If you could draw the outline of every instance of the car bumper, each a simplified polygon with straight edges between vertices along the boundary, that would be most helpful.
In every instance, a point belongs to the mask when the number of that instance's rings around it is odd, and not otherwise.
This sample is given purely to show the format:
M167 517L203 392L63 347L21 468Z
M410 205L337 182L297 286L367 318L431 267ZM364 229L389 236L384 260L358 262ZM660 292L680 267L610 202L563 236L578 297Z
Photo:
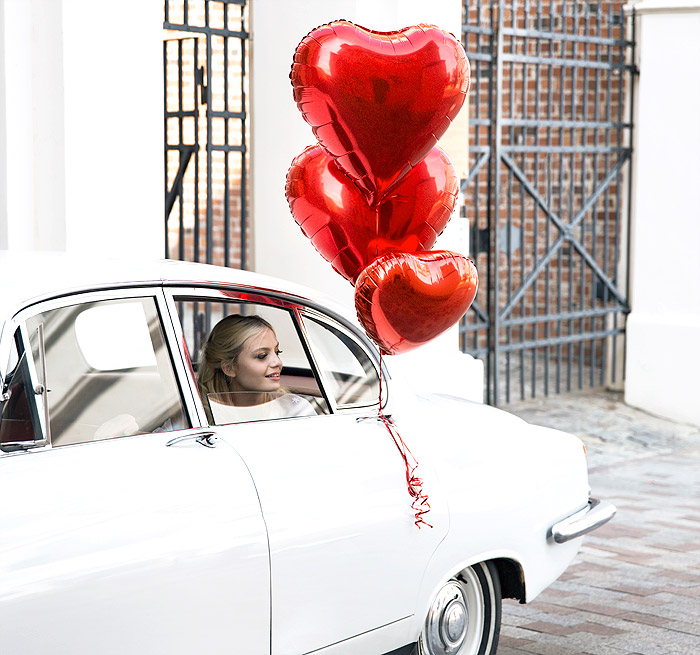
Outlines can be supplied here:
M610 520L616 512L616 507L608 502L593 498L589 498L588 504L585 508L554 524L551 529L550 533L555 542L560 544L582 536L598 528Z

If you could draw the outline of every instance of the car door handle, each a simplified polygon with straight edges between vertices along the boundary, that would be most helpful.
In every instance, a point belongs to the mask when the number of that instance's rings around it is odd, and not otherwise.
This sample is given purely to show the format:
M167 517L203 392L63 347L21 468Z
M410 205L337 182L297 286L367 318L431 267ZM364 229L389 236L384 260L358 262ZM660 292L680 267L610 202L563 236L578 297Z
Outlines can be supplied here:
M364 416L356 417L356 422L358 423L366 421L380 421L384 418L389 420L393 419L391 414L382 414L384 415L374 414L376 415Z
M214 432L204 432L202 433L188 434L175 437L166 443L166 447L167 447L189 440L194 440L206 447L210 448L214 448L216 444L215 443L218 438Z

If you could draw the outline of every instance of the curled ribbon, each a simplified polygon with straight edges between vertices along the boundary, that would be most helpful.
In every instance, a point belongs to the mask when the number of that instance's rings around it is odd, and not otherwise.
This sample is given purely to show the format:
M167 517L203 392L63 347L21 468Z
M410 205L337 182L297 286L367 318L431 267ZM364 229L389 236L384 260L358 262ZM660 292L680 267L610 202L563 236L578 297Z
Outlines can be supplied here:
M393 419L385 415L382 410L382 383L380 374L379 405L379 413L378 418L384 425L391 436L404 461L408 491L413 499L411 506L415 513L415 524L420 530L423 525L432 528L433 526L425 521L423 516L431 510L427 494L423 490L423 480L415 474L418 467L418 462L400 435ZM380 370L382 361L382 355L380 350Z

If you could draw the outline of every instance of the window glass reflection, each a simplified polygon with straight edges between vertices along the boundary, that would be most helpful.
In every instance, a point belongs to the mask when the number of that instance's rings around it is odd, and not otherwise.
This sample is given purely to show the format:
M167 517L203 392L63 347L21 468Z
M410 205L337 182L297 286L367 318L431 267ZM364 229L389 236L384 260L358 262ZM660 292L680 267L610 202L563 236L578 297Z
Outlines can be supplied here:
M379 379L376 368L363 348L351 337L336 327L320 322L309 316L304 316L304 322L309 335L313 352L318 364L323 372L339 407L373 404L379 402Z
M157 309L153 297L77 304L41 313L27 320L28 333L33 336L40 322L44 327L50 423L53 446L59 446L124 436L179 429L190 427L186 420L178 387L164 338ZM32 336L32 348L38 353L36 338Z

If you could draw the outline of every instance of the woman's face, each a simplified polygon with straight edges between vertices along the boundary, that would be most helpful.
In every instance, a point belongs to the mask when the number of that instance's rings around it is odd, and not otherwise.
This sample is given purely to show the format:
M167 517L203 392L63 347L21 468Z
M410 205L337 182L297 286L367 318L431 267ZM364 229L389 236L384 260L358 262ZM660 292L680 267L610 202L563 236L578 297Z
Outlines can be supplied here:
M283 365L280 356L279 344L273 331L265 327L259 332L250 337L244 342L243 347L236 360L233 364L222 367L223 372L229 376L231 389L237 391L274 392L280 389L280 376Z

